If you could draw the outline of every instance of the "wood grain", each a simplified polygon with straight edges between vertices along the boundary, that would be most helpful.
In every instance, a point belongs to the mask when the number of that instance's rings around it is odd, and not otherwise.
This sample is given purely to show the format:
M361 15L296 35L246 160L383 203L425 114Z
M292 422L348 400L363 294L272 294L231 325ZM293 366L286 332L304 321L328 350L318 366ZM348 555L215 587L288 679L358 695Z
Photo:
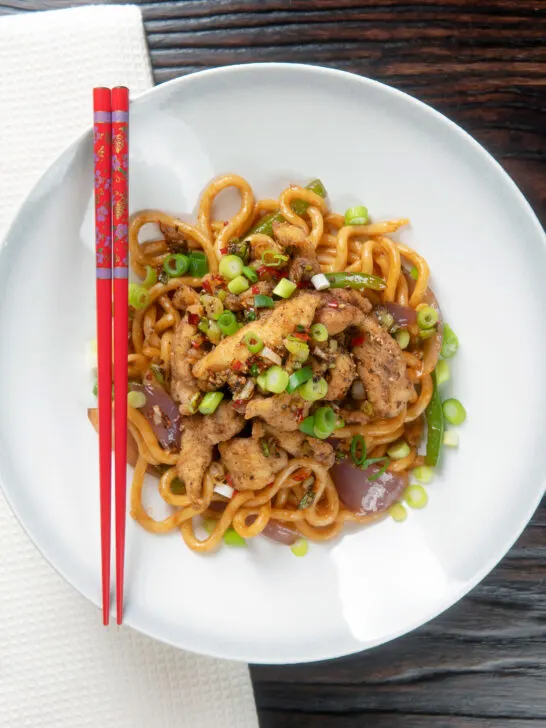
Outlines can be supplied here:
M156 82L213 66L254 61L292 61L333 66L377 79L423 99L465 128L497 158L522 189L544 224L546 220L546 0L451 0L447 2L382 0L370 3L365 0L173 0L168 2L135 0L142 10ZM284 667L253 666L252 672L262 728L439 728L546 728L546 507L544 502L520 539L500 565L466 598L428 625L388 645L346 659L319 664ZM0 0L0 14L80 5L67 0Z

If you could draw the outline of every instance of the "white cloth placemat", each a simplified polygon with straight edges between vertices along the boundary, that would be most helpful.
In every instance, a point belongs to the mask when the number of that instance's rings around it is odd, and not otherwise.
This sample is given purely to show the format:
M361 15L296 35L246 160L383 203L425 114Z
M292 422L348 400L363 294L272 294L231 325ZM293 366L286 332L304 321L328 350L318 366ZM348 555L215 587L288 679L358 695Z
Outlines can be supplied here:
M34 549L0 494L0 726L10 728L256 728L257 720L248 666L193 655L159 644L127 628L102 628L100 612L64 582ZM0 239L32 184L70 141L91 123L91 87L98 85L128 85L134 96L153 85L140 11L134 6L97 6L0 18Z

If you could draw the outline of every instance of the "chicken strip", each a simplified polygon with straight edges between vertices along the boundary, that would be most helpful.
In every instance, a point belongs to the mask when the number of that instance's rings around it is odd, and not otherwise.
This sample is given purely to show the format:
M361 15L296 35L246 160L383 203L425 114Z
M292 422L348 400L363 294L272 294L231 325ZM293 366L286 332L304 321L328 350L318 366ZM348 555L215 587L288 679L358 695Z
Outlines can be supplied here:
M331 401L343 399L351 386L356 376L356 367L352 358L348 353L343 352L338 354L335 360L334 367L329 370L328 387L328 391L325 399Z
M245 418L260 417L267 423L272 426L288 432L296 431L299 425L308 414L312 403L306 401L298 395L292 394L284 393L270 397L255 396L251 399L246 407Z
M367 397L373 407L376 416L388 418L394 417L399 414L414 392L413 386L407 375L407 368L400 348L387 331L381 327L375 316L365 316L360 328L365 335L364 343L354 347L353 354L356 360L357 371L366 391Z
M191 341L197 332L197 328L189 323L186 317L179 322L174 334L171 355L171 370L172 374L171 387L171 397L180 404L180 411L182 415L191 415L190 400L200 391L192 373L192 365L194 361L188 356L191 349Z
M232 438L241 431L245 423L244 418L234 410L230 402L222 402L213 415L204 416L199 414L189 417L183 418L180 454L177 463L177 475L184 484L188 495L193 503L198 506L202 505L202 483L206 471L212 461L214 446Z
M269 435L275 439L279 446L295 457L308 457L313 458L327 468L333 467L335 460L335 453L333 447L328 443L313 437L309 437L298 431L292 432L287 432L267 425L263 425L263 437Z
M229 472L233 480L233 487L238 491L257 490L262 489L274 480L276 473L287 465L288 459L286 452L280 448L276 449L267 456L263 452L260 442L253 438L234 438L219 445L219 450L223 464Z
M234 360L245 362L252 354L244 343L244 338L247 333L252 332L258 335L262 340L265 346L274 349L282 344L284 338L295 330L296 326L300 324L307 328L311 324L319 301L318 294L305 292L279 303L263 318L245 325L234 334L225 338L210 352L194 365L193 370L194 376L199 379L208 378L211 374L229 368Z
M337 335L350 326L357 326L363 322L366 314L370 312L372 308L370 301L357 292L349 289L332 289L322 294L320 306L317 310L314 322L323 324L327 329L330 336Z

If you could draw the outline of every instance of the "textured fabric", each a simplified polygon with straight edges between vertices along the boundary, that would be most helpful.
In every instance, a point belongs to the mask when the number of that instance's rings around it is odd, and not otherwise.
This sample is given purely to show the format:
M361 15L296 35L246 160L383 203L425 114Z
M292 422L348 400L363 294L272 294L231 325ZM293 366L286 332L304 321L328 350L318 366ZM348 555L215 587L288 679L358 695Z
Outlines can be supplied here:
M102 628L100 612L69 587L38 554L0 495L0 725L4 728L204 728L256 728L257 720L247 666L188 654L153 641L127 628ZM44 169L72 139L92 122L91 89L94 85L128 85L135 96L153 84L139 10L130 6L101 6L0 18L0 237L5 231L18 205Z

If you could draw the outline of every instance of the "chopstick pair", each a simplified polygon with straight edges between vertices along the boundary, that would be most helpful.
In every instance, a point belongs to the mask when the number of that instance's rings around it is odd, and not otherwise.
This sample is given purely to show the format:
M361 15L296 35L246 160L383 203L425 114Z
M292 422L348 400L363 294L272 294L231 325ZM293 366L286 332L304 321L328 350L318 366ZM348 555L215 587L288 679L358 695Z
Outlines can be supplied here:
M103 624L109 624L110 606L111 498L112 494L111 454L112 450L112 386L113 382L114 411L116 588L116 622L121 625L123 617L124 559L125 549L127 417L128 294L128 161L129 93L126 87L97 88L93 89L94 120L94 162L97 326L100 499L102 597ZM112 360L114 372L112 381Z

